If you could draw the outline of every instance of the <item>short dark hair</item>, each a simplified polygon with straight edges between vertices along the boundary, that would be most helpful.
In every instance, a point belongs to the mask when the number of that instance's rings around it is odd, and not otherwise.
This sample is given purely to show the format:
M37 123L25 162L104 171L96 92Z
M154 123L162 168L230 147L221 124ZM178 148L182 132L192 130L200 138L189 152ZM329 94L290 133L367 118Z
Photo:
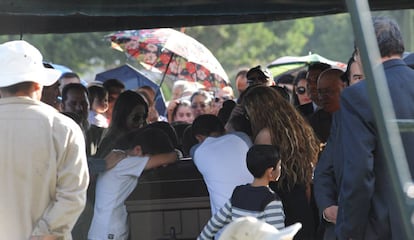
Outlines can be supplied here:
M142 152L144 154L157 154L173 152L174 148L169 138L166 133L162 130L158 128L152 127L144 127L127 133L118 140L115 146L115 148L124 150L128 150L132 149L137 145L141 146Z
M92 109L92 105L95 98L96 98L100 101L104 100L108 93L106 89L102 86L98 85L92 85L87 88L88 92L88 97L90 105L91 110Z
M354 51L349 59L347 63L347 67L345 72L344 73L341 78L342 78L343 82L345 82L347 86L349 86L351 78L350 79L351 67L352 65L355 61L355 51Z
M222 107L218 112L217 117L224 123L222 124L226 124L229 119L231 115L232 110L233 110L236 105L236 103L234 100L228 99L230 100L225 100L222 105Z
M114 79L108 79L103 82L103 87L107 90L109 94L116 93L121 93L125 88L125 86L123 82L117 79L113 78ZM118 91L119 88L122 91Z
M308 71L313 70L318 70L323 71L330 68L331 66L328 64L320 62L314 62L316 63L311 63L308 67Z
M192 131L192 125L188 125L184 130L183 132L182 143L182 148L184 156L190 156L190 151L193 146L197 144L198 144L198 141L195 137Z
M281 84L294 84L294 76L291 74L283 74L280 76L276 77L276 79L274 79L276 83Z
M247 167L250 173L256 178L262 178L268 168L276 168L277 164L280 160L279 150L276 146L272 145L254 145L248 150L246 159Z
M192 131L194 136L198 135L199 134L203 136L209 136L211 133L216 132L223 133L225 132L224 125L218 117L214 115L210 114L204 114L199 116L193 121L192 126Z
M160 129L166 133L173 146L176 147L178 146L178 139L177 134L175 130L171 125L170 123L163 121L157 121L145 126L148 128L155 128Z
M88 95L87 96L89 95L87 88L83 85L79 83L69 83L63 87L62 94L62 101L63 103L67 100L68 94L69 91L73 89L74 90L79 90L84 92Z
M261 84L261 83L270 81L274 81L272 75L269 70L265 68L261 68L261 66L259 65L257 66L252 68L248 70L248 71L246 74L247 81L249 85L257 84ZM254 73L258 74L257 75L257 78L252 78L252 74L254 77Z
M233 114L235 115L231 115L227 123L234 131L244 132L246 134L250 137L253 135L252 130L251 124L249 120L247 119L245 115L241 114Z
M62 74L59 79L60 80L64 78L76 78L80 79L79 75L73 72L66 72Z

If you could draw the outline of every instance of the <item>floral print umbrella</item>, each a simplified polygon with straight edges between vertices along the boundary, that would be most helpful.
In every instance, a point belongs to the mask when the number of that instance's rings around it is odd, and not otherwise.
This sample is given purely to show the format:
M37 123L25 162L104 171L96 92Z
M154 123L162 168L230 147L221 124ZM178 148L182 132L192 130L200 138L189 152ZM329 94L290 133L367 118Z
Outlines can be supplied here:
M156 69L166 74L174 76L176 80L181 79L185 79L192 82L198 82L203 84L208 90L212 87L222 87L228 85L229 80L226 73L219 62L209 50L202 44L191 37L181 32L168 28L161 28L159 29L151 29L120 31L106 36L112 43L112 47L118 50L125 52L127 56L136 60L147 68L152 70Z

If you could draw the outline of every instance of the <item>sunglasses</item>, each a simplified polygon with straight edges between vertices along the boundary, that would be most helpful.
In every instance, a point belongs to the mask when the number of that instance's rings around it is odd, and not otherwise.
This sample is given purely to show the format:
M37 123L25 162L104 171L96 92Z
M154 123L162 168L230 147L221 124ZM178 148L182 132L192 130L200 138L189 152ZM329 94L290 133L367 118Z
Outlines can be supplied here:
M230 97L228 96L224 96L220 98L218 97L217 97L213 100L217 103L220 102L220 99L224 101L230 100Z
M302 95L306 93L306 88L302 86L296 88L296 92L298 95Z

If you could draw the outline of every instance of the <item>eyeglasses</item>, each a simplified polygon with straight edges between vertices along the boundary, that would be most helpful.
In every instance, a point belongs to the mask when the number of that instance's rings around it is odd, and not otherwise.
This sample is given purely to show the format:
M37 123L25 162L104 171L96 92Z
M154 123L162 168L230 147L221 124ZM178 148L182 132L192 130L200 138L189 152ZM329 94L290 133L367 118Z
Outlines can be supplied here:
M306 93L306 88L302 86L300 86L296 88L296 92L298 95L302 95Z
M206 104L202 103L200 104L193 104L192 103L191 108L196 109L199 107L203 109L206 108Z

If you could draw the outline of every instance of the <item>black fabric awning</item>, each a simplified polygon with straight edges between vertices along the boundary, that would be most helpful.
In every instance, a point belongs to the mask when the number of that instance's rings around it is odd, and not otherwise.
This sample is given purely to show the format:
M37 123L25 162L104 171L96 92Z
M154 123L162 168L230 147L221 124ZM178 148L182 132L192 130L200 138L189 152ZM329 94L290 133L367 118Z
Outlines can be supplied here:
M161 27L175 27L205 25L228 24L269 21L282 20L346 12L346 6L343 0L57 0L6 0L0 2L0 34L56 33L111 31L122 29L131 29ZM371 10L409 9L414 7L414 0L370 0Z

